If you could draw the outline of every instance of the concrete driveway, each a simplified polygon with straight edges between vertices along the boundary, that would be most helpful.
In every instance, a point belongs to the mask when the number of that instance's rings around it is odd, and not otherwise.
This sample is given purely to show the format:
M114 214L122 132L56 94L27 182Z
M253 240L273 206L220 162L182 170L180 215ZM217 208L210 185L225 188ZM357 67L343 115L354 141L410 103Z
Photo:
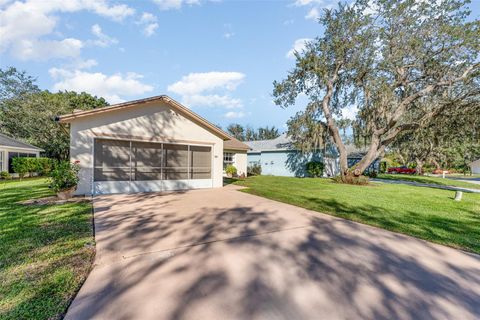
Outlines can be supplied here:
M68 311L65 319L340 319L480 319L480 257L424 241L239 192L232 187L220 189L188 191L184 193L162 194L115 195L98 197L94 199L97 254L94 268Z

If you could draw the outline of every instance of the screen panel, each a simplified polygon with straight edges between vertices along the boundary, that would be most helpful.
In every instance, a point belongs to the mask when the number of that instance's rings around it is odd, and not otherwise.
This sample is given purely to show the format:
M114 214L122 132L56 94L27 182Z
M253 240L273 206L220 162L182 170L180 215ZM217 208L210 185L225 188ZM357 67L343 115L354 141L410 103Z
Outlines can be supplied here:
M137 181L162 180L162 167L163 159L162 148L162 144L160 143L142 142L132 141L132 174L133 172L132 180Z
M94 166L95 164L94 177L95 181L130 181L130 141L96 139L94 147Z
M163 144L164 152L164 180L177 180L188 179L188 145Z
M197 146L190 146L190 179L211 179L211 147Z

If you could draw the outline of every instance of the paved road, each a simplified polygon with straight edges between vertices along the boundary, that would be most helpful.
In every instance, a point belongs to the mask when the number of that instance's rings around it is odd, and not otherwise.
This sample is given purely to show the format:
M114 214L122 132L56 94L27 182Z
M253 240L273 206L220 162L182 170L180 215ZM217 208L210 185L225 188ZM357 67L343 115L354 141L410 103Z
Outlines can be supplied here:
M149 194L101 196L94 200L97 249L95 267L69 309L66 319L344 319L480 319L480 257L413 238L239 192L230 187L221 189L197 190L179 194Z

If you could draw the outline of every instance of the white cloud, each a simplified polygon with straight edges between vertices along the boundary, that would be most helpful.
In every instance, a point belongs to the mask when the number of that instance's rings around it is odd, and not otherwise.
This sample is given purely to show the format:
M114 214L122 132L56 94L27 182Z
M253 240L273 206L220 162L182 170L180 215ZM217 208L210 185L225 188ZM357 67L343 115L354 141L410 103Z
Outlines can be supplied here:
M233 98L228 95L222 95L215 94L211 95L198 95L184 96L181 102L188 106L203 107L224 107L228 109L241 108L243 105L240 99Z
M68 0L70 1L56 0L41 1L33 0L28 0L24 2L16 1L12 3L7 3L6 7L0 11L0 52L9 51L14 55L19 54L25 59L45 60L51 58L58 58L76 56L80 40L69 38L61 40L44 39L45 36L53 35L59 18L54 13L67 12L73 12L85 10L104 16L116 21L121 21L126 17L133 14L135 10L125 5L110 5L104 0ZM53 50L43 50L51 45L55 48L59 48L61 53L58 53ZM42 56L34 52L36 51L42 52Z
M76 62L74 66L75 68L80 69L89 69L93 67L94 66L98 65L97 61L93 59L90 59L86 60L81 60Z
M286 57L290 59L294 59L295 57L295 52L301 53L305 48L306 47L306 43L312 40L313 39L307 38L300 38L302 39L297 39L294 43L292 49L291 49L287 52Z
M45 40L41 41L34 39L30 40L26 39L16 42L10 49L12 54L17 58L21 60L36 60L41 61L53 58L73 58L79 56L83 45L82 41L72 38L67 38L60 41L54 40Z
M235 90L238 85L244 80L245 76L243 73L237 72L208 72L204 73L191 73L186 76L183 76L181 80L173 84L168 86L167 90L182 95L192 95L207 91L211 91L215 89L225 89L229 91Z
M245 78L245 74L238 72L207 72L205 73L191 73L183 77L178 81L168 86L167 90L180 95L184 104L193 107L198 106L223 107L228 109L241 108L243 105L241 100L236 98L231 97L229 93L235 90L242 82Z
M153 35L158 27L159 27L158 23L151 23L146 26L143 31L145 35L145 36L149 37Z
M320 15L320 13L318 9L314 7L315 8L310 9L310 10L305 17L305 19L310 20L315 20L315 21L319 19Z
M231 32L225 32L223 35L224 38L228 40L229 39L235 35L235 33Z
M159 26L157 22L157 17L154 15L150 13L146 12L144 12L141 17L139 21L136 23L143 26L143 34L147 37L154 35Z
M97 39L92 41L93 44L102 47L107 47L111 45L119 43L118 42L118 40L105 34L102 30L100 26L96 24L91 27L91 33L97 37Z
M246 114L242 111L237 112L233 111L232 111L225 113L224 117L228 119L236 119L243 118Z
M117 103L125 101L124 97L141 95L154 90L153 86L140 82L143 76L132 72L124 74L118 73L109 76L99 72L87 72L79 70L71 70L59 68L51 68L49 71L50 75L57 81L53 86L53 91L64 90L72 90L78 92L85 92L102 97L111 103Z
M184 5L196 5L200 4L200 0L153 0L153 2L157 4L161 10L179 9Z

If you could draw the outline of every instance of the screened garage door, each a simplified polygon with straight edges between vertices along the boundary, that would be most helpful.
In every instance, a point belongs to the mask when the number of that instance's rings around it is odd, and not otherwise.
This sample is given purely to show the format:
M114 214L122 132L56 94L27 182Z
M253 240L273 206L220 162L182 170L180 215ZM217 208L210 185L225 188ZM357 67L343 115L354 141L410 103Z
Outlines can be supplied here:
M147 192L196 188L208 188L213 186L212 177L212 153L211 146L190 145L186 144L158 143L122 140L95 139L94 148L94 194L141 192Z

